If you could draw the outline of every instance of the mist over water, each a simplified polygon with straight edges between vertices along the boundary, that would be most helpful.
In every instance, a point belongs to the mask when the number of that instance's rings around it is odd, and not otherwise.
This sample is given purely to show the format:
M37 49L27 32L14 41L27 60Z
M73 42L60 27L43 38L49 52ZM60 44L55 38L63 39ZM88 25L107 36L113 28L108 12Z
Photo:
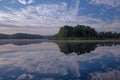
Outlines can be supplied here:
M77 80L75 79L82 80L118 80L120 79L119 74L120 76L120 43L116 42L109 42L105 43L99 42L93 43L85 42L87 43L73 42L52 42L32 41L14 41L12 42L3 42L5 43L0 42L0 80L70 80L68 79Z

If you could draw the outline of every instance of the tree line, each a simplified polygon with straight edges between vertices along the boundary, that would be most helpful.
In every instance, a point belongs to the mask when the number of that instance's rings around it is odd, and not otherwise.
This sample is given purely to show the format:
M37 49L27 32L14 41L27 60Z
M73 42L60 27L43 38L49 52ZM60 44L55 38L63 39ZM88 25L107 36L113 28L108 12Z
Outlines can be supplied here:
M0 39L42 39L43 37L43 36L35 34L20 33L12 34L13 35L4 34L0 33Z
M73 38L74 40L74 38L89 39L105 39L108 38L106 39L111 38L109 39L114 38L120 38L120 33L108 31L109 32L98 32L93 28L92 28L89 26L82 25L72 26L64 25L66 26L61 27L58 33L57 34L57 39L68 39Z

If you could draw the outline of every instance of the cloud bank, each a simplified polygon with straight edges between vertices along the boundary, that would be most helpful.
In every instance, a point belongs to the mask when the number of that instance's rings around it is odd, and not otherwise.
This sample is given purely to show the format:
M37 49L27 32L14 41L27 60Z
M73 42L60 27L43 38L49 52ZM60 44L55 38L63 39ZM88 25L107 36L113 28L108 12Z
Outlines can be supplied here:
M68 3L68 2L50 3L43 3L35 5L26 5L27 4L32 4L33 2L33 0L18 0L19 3L24 4L25 6L21 8L22 7L18 8L8 7L4 6L4 9L6 10L0 10L0 31L4 33L4 32L7 33L25 32L31 33L46 34L44 35L51 34L56 34L61 26L68 25L75 25L80 24L89 25L93 27L98 31L106 31L110 30L111 31L115 31L119 32L120 28L120 24L119 15L115 15L119 18L117 19L109 19L106 21L104 20L100 17L95 17L91 15L80 15L81 12L84 12L84 10L81 10L81 0L76 0L72 1L72 4ZM100 0L102 1L95 0L91 0L91 1L87 3L89 3L92 5L107 5L113 7L119 7L119 3L120 4L118 0L104 0L106 1Z
M76 19L78 13L76 13L78 10L78 6L79 5L75 6L75 10L74 8L69 10L67 8L67 3L63 2L62 3L56 4L43 4L36 6L29 6L25 8L23 8L19 10L13 9L8 7L4 7L11 13L7 13L3 11L0 11L0 18L1 22L0 27L5 27L14 28L12 27L21 28L27 28L25 27L30 28L28 27L33 28L58 28L58 26L62 26L66 24L68 24L77 20ZM6 25L8 26L5 26Z

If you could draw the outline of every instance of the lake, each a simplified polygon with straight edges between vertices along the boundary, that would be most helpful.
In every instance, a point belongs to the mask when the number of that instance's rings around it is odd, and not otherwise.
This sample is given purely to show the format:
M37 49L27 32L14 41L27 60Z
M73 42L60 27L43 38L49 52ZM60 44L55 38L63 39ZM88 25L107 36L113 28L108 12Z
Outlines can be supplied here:
M54 42L30 41L26 41L22 40L24 41L16 41L0 42L0 80L120 80L120 43L118 42L70 42Z

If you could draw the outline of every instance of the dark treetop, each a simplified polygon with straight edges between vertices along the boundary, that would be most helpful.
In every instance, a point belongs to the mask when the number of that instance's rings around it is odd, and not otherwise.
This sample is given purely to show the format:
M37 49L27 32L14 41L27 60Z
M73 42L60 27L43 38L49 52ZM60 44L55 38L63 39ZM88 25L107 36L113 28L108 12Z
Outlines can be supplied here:
M57 38L60 39L71 39L69 38L73 39L77 38L82 39L107 39L111 38L109 39L113 38L111 39L116 38L114 39L118 38L116 39L120 38L120 33L112 32L111 31L105 32L98 32L93 28L92 28L89 26L82 25L72 26L65 25L64 27L61 27L57 35Z

